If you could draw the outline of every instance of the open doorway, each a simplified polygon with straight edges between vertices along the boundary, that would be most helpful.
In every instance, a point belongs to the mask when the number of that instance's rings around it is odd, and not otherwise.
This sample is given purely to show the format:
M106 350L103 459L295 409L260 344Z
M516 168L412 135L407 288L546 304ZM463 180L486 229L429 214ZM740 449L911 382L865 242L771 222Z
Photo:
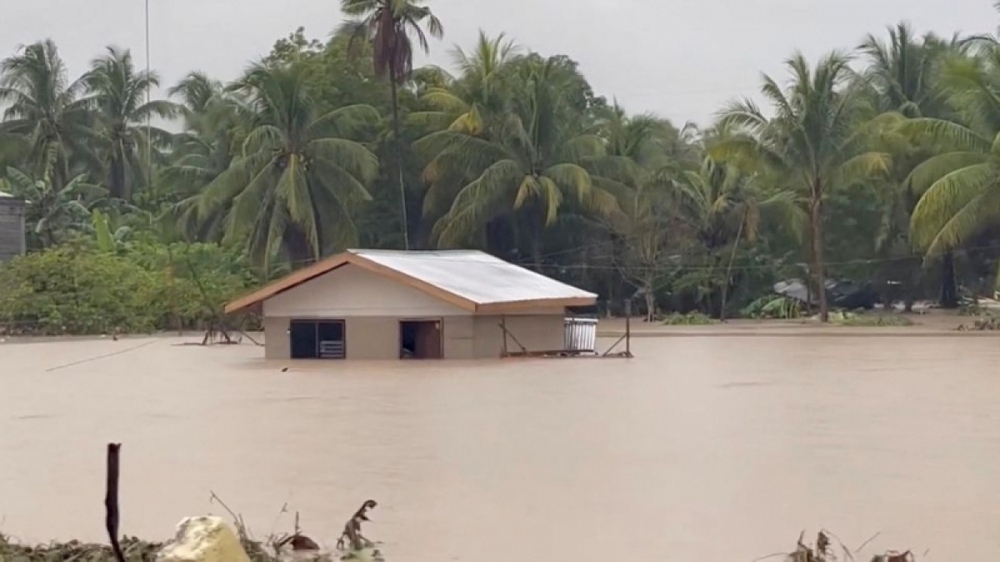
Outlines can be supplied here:
M308 320L292 320L289 327L290 347L290 355L292 359L344 359L346 354L344 320L326 320L322 321Z
M418 321L400 321L400 359L443 359L443 351L442 324L441 320L422 320Z

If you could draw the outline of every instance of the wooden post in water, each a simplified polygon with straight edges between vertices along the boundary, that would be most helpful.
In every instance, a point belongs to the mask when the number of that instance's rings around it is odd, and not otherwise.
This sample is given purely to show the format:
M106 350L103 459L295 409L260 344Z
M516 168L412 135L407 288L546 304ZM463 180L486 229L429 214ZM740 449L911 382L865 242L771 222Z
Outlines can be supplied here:
M630 343L630 327L632 311L632 299L630 298L626 300L626 355L631 358Z
M503 345L502 350L504 358L509 356L508 347L508 340L507 336L508 334L506 326L506 316L502 314L501 319L501 326L503 333Z
M109 443L107 447L107 485L105 502L106 512L106 527L114 555L117 562L126 562L118 540L119 517L119 508L118 495L120 444Z

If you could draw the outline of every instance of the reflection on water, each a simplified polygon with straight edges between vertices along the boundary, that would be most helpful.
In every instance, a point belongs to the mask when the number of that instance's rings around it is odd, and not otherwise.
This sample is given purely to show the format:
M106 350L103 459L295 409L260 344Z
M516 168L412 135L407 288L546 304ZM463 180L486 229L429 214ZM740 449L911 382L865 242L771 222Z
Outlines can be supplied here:
M123 533L165 537L182 516L221 509L207 501L212 490L243 515L260 536L287 529L296 509L306 533L332 543L346 519L365 498L378 499L370 535L384 541L388 559L407 562L543 560L638 560L748 560L793 546L800 529L827 527L855 546L879 531L878 546L931 550L937 560L985 557L1000 552L1000 424L998 420L1000 341L992 338L811 337L642 338L633 343L637 360L549 360L461 363L327 363L283 364L260 361L261 351L250 346L204 348L176 346L167 338L137 350L49 372L47 368L121 350L137 341L0 344L0 530L27 540L76 537L101 541L104 443L123 441L122 484Z

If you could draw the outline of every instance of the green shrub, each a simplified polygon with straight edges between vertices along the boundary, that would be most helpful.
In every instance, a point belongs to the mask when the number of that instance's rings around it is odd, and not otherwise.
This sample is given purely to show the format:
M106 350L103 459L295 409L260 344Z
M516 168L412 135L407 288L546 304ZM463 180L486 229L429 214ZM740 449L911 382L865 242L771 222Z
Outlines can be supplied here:
M0 270L0 323L8 324L11 332L35 332L47 334L80 333L107 333L114 330L131 332L151 330L155 327L153 307L149 305L155 294L155 279L150 273L139 266L110 254L81 252L72 248L57 248L15 259Z
M200 328L221 312L221 305L243 293L257 282L240 255L213 244L177 244L169 246L158 244L136 245L127 256L158 276L156 298L161 303L157 325L161 329Z
M744 318L763 319L792 319L799 318L802 312L801 303L797 300L781 295L767 295L752 302L742 309L741 314Z
M839 325L861 327L885 327L910 326L914 324L910 319L904 316L893 314L876 314L858 313L838 311L832 311L830 314L830 322Z
M715 324L717 321L704 314L696 312L686 314L674 313L667 316L662 322L665 325L708 325Z
M138 245L119 255L82 246L60 246L18 258L0 267L0 330L10 333L55 335L60 334L103 334L115 332L146 332L165 329L200 328L219 313L223 303L243 292L254 281L237 258L215 245L197 244L169 247L162 245Z

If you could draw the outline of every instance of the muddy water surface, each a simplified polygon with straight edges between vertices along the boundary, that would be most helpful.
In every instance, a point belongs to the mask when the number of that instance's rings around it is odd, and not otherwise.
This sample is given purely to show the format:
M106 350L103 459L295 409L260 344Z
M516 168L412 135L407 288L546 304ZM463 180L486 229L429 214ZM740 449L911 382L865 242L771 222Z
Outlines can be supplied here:
M243 514L258 535L287 530L296 509L306 533L331 542L348 515L368 496L380 501L369 534L382 541L389 560L410 562L544 560L653 560L748 560L791 547L800 530L827 527L855 546L880 531L874 546L927 550L938 560L972 559L1000 554L1000 373L1000 339L985 337L809 337L642 338L634 342L637 360L551 360L465 363L327 363L285 364L264 362L254 347L178 347L176 339L0 344L0 531L29 540L102 537L103 447L108 440L123 441L122 531L149 537L167 536L181 516L222 510L208 501L212 490ZM142 345L132 351L74 365L70 363Z

